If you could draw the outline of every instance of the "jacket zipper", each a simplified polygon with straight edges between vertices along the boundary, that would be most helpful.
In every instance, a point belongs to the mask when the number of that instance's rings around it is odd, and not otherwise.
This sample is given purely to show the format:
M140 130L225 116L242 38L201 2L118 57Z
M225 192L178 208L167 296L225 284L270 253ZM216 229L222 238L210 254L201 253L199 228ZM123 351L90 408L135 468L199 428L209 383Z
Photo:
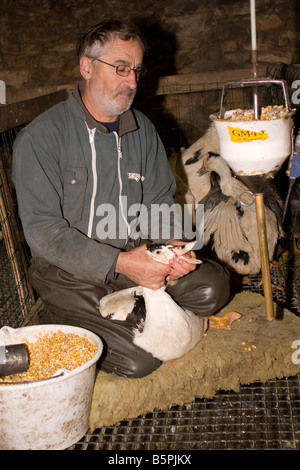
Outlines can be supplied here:
M124 207L122 198L122 194L123 184L121 174L121 169L120 167L122 158L121 139L122 138L118 136L117 132L114 131L114 133L116 140L118 152L118 156L117 169L118 173L119 189L119 207L121 214L123 220L124 220L126 228L126 241L127 243L129 237L130 229L126 215L124 211ZM120 231L120 226L119 229Z
M92 167L93 183L93 187L90 205L90 209L88 226L87 235L90 239L92 235L93 220L94 218L95 208L95 200L97 188L97 178L96 157L96 151L94 142L94 138L96 129L97 128L91 129L88 128L90 147L91 145L92 157Z

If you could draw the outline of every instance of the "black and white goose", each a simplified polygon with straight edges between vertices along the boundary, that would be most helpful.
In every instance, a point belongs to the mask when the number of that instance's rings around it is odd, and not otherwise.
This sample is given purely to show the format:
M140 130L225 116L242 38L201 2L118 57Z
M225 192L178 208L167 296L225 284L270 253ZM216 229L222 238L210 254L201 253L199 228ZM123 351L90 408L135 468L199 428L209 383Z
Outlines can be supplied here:
M204 205L204 245L210 246L220 261L233 271L242 275L251 275L258 274L261 269L261 263L254 198L244 184L232 175L232 171L224 160L219 154L219 143L214 123L212 123L207 132L182 154L182 166L188 187L195 196L195 203ZM287 240L281 224L283 211L283 202L274 184L269 183L266 188L264 195L267 230L270 262L277 256L278 241Z
M157 290L153 290L141 286L137 286L132 288L126 289L107 295L100 300L99 309L101 316L115 320L127 321L133 324L134 337L132 342L163 362L180 357L192 349L200 340L206 331L208 324L207 318L197 316L189 310L181 308L166 291L165 286ZM169 244L150 244L147 248L148 254L154 259L163 263L168 263L172 257L179 257L191 250L195 242L191 242L181 246L176 246ZM185 258L188 262L201 264L201 260Z
M203 162L203 167L198 170L200 174L207 171L211 173L211 190L201 202L204 206L205 218L204 245L210 243L218 258L238 274L251 275L259 273L261 269L261 263L255 203L254 197L240 181L233 177L227 163L219 156L207 156ZM280 227L275 213L266 206L265 211L270 263L273 258L279 237Z

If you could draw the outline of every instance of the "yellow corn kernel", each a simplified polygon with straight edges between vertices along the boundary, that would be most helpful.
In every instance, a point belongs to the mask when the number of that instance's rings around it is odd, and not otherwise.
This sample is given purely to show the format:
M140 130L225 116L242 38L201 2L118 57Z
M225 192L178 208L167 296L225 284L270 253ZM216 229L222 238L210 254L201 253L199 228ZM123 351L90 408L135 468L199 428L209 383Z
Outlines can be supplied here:
M282 105L276 105L272 106L261 107L261 113L259 117L260 120L270 120L279 119L284 117L289 114L290 111ZM230 121L246 121L253 120L254 116L254 109L242 109L238 108L232 112L229 116L226 116L226 119Z

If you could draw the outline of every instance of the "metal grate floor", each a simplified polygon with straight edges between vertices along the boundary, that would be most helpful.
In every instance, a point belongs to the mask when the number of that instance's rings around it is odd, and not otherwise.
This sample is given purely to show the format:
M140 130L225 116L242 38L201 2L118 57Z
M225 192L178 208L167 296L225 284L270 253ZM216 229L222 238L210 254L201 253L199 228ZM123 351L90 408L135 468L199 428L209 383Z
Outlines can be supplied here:
M293 377L271 380L263 384L259 383L242 386L239 393L219 391L213 399L197 399L192 403L173 407L167 411L155 411L136 418L121 422L114 426L106 426L96 430L92 433L88 432L78 443L67 450L166 450L216 450L235 449L250 450L281 449L285 450L300 449L300 375Z
M299 317L300 311L300 251L292 255L288 252L282 255L279 261L271 266L270 270L272 286L273 299L280 307L288 309ZM258 293L264 296L261 274L239 277L235 278L232 287L233 293L244 291L248 291Z

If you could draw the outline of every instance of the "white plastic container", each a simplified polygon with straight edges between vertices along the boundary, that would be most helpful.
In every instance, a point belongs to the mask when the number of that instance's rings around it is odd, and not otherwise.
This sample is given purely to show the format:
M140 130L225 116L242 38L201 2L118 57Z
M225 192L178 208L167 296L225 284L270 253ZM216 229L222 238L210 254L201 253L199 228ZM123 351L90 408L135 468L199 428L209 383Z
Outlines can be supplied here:
M292 149L292 136L293 120L291 116L272 120L233 121L224 119L217 118L215 114L210 117L215 124L220 144L220 154L231 168L237 176L250 176L266 174L272 172L276 172L291 153ZM225 112L225 118L231 114L234 110Z
M96 368L96 363L102 353L103 345L99 337L90 331L77 327L61 325L41 325L22 328L23 337L33 342L38 333L44 334L60 330L65 333L72 333L82 336L87 335L91 342L99 348L94 357L81 366L71 371L67 371L64 375L35 382L12 384L0 384L0 450L63 450L75 443L83 437L89 426L89 419Z

